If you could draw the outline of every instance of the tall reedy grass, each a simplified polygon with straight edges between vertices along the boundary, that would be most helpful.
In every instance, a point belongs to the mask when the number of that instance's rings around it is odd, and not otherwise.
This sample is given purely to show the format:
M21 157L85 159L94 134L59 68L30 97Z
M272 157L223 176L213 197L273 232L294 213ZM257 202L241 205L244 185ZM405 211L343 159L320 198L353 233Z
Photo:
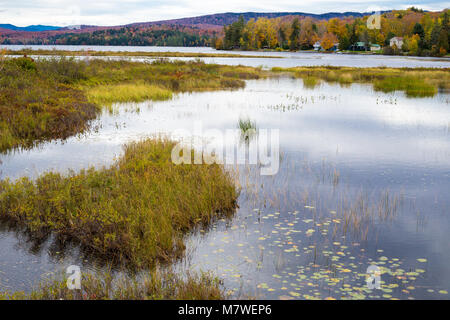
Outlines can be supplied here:
M239 118L238 123L238 128L244 133L250 130L256 130L256 122L251 120L250 118Z
M181 276L170 270L163 271L159 269L146 272L138 277L134 276L123 276L115 279L111 274L106 272L97 274L87 273L82 274L81 285L81 289L75 290L69 290L67 286L67 280L66 278L43 281L36 289L29 293L19 292L0 292L0 300L217 300L226 298L224 291L221 285L221 281L208 273L193 274L189 273L185 276Z
M136 83L134 84L126 84L104 85L90 87L85 91L89 101L98 105L106 106L110 106L114 103L135 102L141 102L147 100L159 101L160 100L167 100L171 99L173 95L172 91L153 85L149 85Z

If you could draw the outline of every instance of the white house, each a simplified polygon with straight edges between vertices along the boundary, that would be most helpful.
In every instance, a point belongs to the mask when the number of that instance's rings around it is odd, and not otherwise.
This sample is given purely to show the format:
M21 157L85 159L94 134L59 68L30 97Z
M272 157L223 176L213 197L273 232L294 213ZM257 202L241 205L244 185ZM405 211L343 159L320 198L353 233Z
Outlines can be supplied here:
M313 45L315 51L319 51L321 48L321 43L322 42L318 41Z
M390 46L393 47L394 45L399 49L401 49L403 44L403 37L394 37L390 39Z

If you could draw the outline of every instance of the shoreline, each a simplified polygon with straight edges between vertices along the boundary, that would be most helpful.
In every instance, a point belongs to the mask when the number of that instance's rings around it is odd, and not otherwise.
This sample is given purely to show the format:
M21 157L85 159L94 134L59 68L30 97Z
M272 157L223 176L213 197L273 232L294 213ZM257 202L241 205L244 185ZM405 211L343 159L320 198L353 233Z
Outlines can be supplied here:
M195 58L261 58L282 59L285 57L277 56L249 55L226 53L202 53L174 52L170 51L160 52L128 51L110 51L80 50L76 51L68 50L47 50L41 49L35 50L31 49L11 50L5 49L7 50L3 53L8 56L34 55L41 56L54 56L58 55L63 56L97 56L102 57L110 56L115 57L119 56L134 57L153 57L157 58L172 57Z
M333 55L333 54L356 55L379 56L392 57L415 58L429 58L433 60L437 60L438 61L442 59L442 61L450 61L450 53L443 57L423 56L401 55L386 55L380 52L360 51L347 51L329 52L310 50L300 50L296 51L284 50L269 49L249 50L239 50L235 49L229 50L225 50L215 49L218 51L222 51L245 52L259 52L282 53L294 53L317 54L328 54Z

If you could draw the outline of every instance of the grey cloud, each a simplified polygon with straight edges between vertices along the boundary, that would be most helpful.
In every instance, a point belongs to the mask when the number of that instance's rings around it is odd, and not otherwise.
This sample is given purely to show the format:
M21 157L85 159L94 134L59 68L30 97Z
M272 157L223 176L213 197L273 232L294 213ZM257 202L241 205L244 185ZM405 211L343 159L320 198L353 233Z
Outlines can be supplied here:
M300 2L296 0L229 0L225 1L215 0L204 1L186 0L151 1L145 0L81 0L75 2L71 0L42 0L38 1L24 0L11 1L7 0L0 0L0 23L12 23L18 25L41 24L55 24L62 21L73 20L79 20L81 24L113 25L145 21L161 20L223 12L264 11L300 11L313 13L353 11L364 11L371 6L378 6L383 9L402 8L412 5L421 6L427 9L440 10L448 6L449 1L423 0L419 1L403 0L356 1L348 0L304 0Z

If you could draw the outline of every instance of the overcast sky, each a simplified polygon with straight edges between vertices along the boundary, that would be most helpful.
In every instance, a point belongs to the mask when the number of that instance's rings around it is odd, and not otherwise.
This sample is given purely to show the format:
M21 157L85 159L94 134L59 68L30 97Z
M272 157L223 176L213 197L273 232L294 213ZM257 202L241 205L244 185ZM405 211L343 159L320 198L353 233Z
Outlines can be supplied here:
M376 8L383 9L399 9L413 6L435 11L450 7L450 1L439 1L435 0L415 1L392 0L370 1L346 0L342 1L334 0L231 0L224 1L214 0L193 1L195 0L83 0L78 1L68 0L0 0L0 24L8 23L20 26L39 24L63 26L83 24L96 25L118 25L136 22L143 22L195 16L214 13L255 11L260 12L277 12L296 11L314 13L354 11L365 12Z

